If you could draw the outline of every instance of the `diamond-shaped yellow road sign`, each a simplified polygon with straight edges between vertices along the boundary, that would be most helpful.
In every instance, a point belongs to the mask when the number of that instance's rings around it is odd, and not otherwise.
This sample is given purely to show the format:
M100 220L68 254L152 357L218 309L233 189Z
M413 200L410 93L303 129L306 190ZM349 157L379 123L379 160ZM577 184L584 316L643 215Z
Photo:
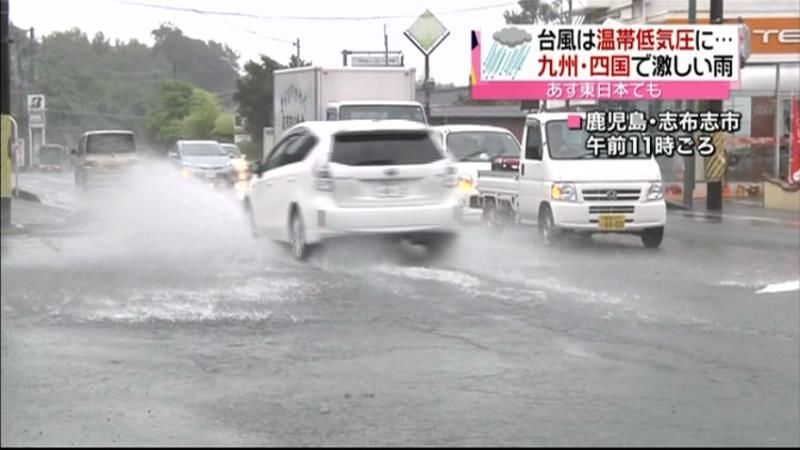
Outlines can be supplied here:
M411 27L403 33L422 53L428 55L449 35L449 31L445 27L428 9L411 25Z

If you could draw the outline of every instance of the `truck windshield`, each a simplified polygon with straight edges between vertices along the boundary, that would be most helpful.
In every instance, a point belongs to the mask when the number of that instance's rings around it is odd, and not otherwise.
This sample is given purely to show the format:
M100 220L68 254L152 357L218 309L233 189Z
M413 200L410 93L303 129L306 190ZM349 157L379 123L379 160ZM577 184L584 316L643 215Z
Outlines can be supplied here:
M488 161L499 156L520 156L520 147L516 139L511 134L500 132L476 131L474 132L454 132L449 134L447 140L447 149L457 161Z
M593 151L587 147L587 141L592 134L596 136L608 136L608 133L590 133L583 129L570 129L566 120L553 120L546 123L546 136L550 158L554 160L564 160L591 159L595 158L604 159L608 158L607 152L601 151L599 155L595 155ZM622 136L626 139L625 158L613 157L617 159L646 159L650 157L643 151L644 144L640 133L623 133ZM639 154L632 154L635 150L634 145L629 139L634 136L639 139Z
M331 162L352 166L412 165L417 164L427 164L443 159L443 155L429 134L425 132L375 132L371 133L351 133L336 135L331 157Z
M100 134L92 134L87 137L87 148L86 153L91 154L129 153L135 152L134 135L131 133L104 133Z
M414 105L346 105L340 107L340 120L408 120L422 123L426 123L424 114L421 107Z

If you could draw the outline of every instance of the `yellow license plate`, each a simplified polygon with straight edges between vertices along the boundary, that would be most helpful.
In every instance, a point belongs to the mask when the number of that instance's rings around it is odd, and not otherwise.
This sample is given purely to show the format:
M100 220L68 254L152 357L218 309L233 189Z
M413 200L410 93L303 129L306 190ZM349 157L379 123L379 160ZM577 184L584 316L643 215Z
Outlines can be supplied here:
M620 230L624 229L625 225L625 215L599 215L599 226L600 230Z

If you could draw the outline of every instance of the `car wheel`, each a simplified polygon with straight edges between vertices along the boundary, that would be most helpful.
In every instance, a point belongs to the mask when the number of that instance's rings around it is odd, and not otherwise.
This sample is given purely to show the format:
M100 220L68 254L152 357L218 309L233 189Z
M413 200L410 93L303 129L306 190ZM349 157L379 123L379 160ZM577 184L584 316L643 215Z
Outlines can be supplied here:
M641 238L643 243L645 247L653 249L657 248L661 245L663 238L664 231L664 227L659 227L657 228L653 228L647 229L641 234Z
M489 231L494 233L498 233L502 232L503 228L503 224L499 216L498 210L494 202L486 202L486 203L483 209L483 219L484 223Z
M558 230L554 223L552 212L549 206L544 206L539 216L539 221L538 225L540 234L545 245L549 246L555 244L558 240L560 236L560 230Z
M305 228L302 217L296 210L291 215L289 227L290 247L293 258L299 261L304 261L309 256L309 247L306 241Z
M438 259L444 257L452 248L457 238L456 234L444 233L446 234L437 234L426 239L424 244L429 257Z

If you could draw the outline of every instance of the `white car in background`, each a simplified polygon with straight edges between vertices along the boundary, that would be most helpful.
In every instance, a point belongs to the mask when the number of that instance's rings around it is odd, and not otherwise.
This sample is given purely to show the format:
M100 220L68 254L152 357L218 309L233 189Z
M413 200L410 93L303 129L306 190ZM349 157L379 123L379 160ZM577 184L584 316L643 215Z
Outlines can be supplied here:
M448 154L456 163L459 179L459 203L463 209L462 213L466 216L480 216L482 212L479 203L479 193L477 189L478 172L492 170L494 162L499 158L517 158L521 150L521 146L515 135L505 128L480 125L444 125L433 127L436 136L440 141Z
M292 254L298 260L305 259L313 246L331 238L359 234L397 236L426 246L430 254L438 254L447 249L456 237L458 205L456 191L458 171L433 137L429 126L411 121L351 121L304 122L289 129L260 163L255 165L245 203L254 233L291 244Z

